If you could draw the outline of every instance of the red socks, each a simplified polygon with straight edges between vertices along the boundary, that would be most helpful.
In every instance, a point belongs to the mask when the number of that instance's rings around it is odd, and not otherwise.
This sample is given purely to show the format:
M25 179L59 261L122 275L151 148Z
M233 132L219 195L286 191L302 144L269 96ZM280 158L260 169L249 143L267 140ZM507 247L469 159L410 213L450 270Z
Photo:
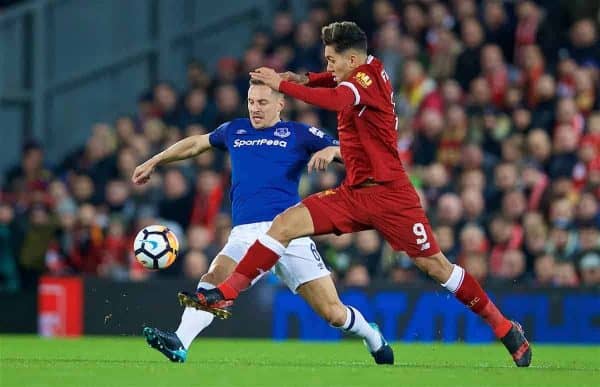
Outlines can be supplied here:
M236 299L240 292L250 287L252 281L264 272L269 271L277 262L286 248L280 243L267 235L263 235L252 245L239 263L232 274L222 283L218 287L226 299L231 300Z
M481 287L475 278L461 268L463 271L463 279L455 293L456 298L468 307L475 313L483 318L491 327L496 337L501 338L505 336L512 327L510 320L506 319L503 315L489 298L486 293Z

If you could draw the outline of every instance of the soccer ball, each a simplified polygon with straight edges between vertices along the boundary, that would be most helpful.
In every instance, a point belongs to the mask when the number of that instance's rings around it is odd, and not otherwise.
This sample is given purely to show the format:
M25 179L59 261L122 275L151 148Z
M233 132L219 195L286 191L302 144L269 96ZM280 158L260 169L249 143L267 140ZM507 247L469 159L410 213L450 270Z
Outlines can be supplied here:
M159 225L152 225L146 227L139 231L134 240L134 253L137 261L142 264L145 268L154 270L168 268L175 260L179 250L179 243L177 238L173 232L165 226Z

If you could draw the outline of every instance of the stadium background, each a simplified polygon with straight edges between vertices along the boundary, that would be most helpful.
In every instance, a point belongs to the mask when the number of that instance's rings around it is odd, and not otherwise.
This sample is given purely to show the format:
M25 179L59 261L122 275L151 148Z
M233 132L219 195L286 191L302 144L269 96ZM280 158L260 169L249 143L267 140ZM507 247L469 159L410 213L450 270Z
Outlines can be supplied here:
M331 20L355 20L370 36L370 52L383 60L395 86L396 105L400 120L398 147L432 221L440 245L450 259L461 264L490 289L508 315L523 321L534 342L600 342L600 210L600 129L598 3L593 1L386 1L221 1L218 8L204 1L93 1L42 0L0 3L0 116L2 187L0 206L0 332L39 332L44 335L137 334L145 323L174 328L180 313L173 294L182 286L191 288L224 243L231 228L227 195L229 167L225 154L211 153L160 170L146 187L132 187L129 178L135 165L185 135L208 132L222 122L245 114L244 99L249 70L265 64L280 70L317 71L323 68L319 28ZM492 337L454 301L415 270L406 256L392 252L374 231L352 235L316 238L322 255L334 273L344 297L380 323L387 336L396 340L446 340L489 341ZM338 333L319 322L303 303L271 278L252 290L256 305L240 301L235 319L209 328L207 335L321 339L339 339ZM140 227L161 222L174 229L185 246L174 267L153 274L138 267L131 258L131 238ZM335 116L289 99L284 117L316 125L335 135ZM343 169L333 168L328 172L303 178L303 194L335 186L343 177Z

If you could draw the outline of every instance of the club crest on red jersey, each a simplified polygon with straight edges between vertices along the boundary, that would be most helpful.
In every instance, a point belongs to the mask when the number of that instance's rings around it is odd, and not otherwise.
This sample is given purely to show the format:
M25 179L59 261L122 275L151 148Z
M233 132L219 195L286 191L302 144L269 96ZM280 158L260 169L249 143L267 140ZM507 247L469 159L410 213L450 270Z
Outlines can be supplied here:
M357 72L354 77L354 78L363 88L367 88L368 87L372 84L372 80L370 78L366 73L362 72Z

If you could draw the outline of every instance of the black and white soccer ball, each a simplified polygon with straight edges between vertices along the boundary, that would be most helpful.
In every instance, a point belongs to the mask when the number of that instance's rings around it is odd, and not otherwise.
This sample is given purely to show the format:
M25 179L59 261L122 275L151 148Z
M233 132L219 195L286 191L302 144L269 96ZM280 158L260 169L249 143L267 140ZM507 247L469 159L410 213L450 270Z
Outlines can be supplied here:
M175 260L179 251L179 243L177 238L173 232L167 227L160 225L152 225L146 227L139 231L134 240L134 252L136 260L146 268L153 270L163 269L169 267Z

